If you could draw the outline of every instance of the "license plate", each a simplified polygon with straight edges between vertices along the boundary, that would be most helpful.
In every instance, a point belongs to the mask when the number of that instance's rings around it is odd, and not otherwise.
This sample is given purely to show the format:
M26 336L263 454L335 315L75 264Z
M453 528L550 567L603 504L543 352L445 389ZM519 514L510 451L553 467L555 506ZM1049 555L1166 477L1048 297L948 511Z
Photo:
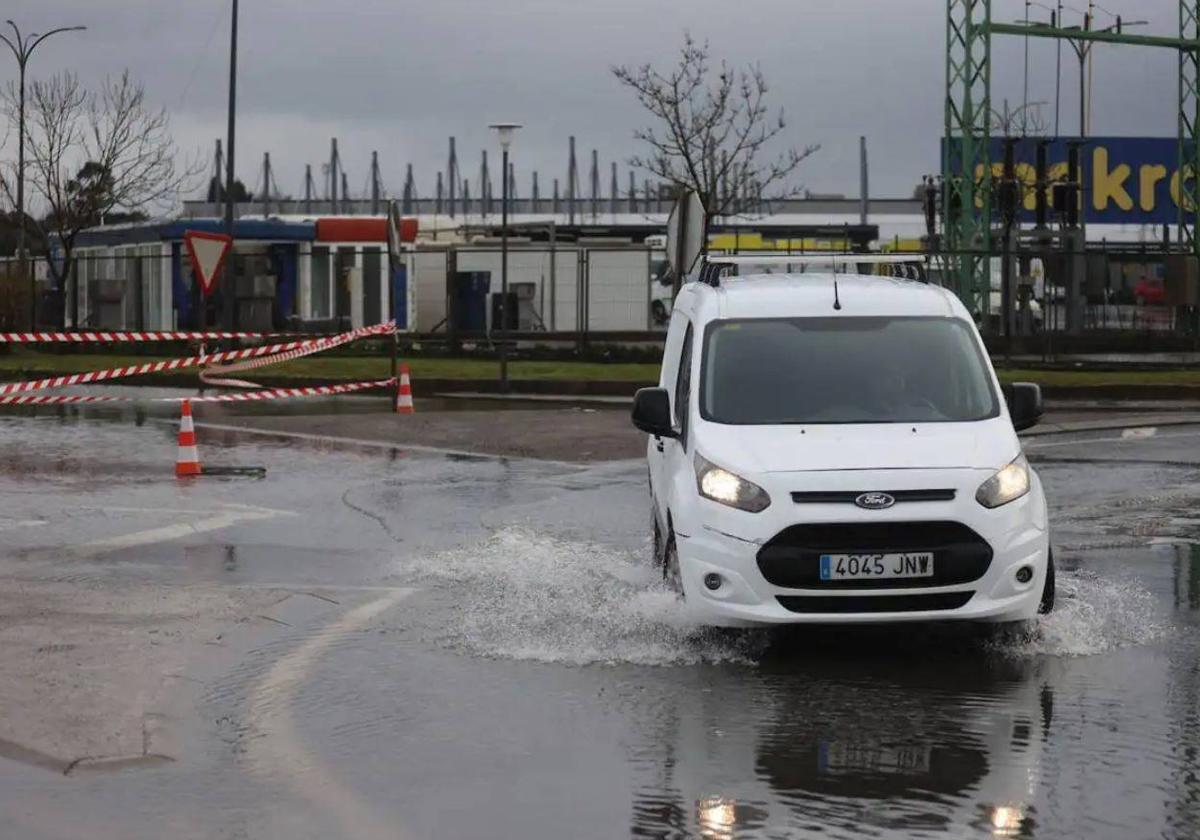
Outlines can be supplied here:
M934 556L932 552L913 552L909 553L859 554L826 554L820 556L820 577L821 581L876 579L903 579L934 577Z
M931 767L931 748L926 746L898 747L884 747L861 744L830 743L822 742L818 754L819 768L822 773L831 774L863 772L898 775L928 773Z

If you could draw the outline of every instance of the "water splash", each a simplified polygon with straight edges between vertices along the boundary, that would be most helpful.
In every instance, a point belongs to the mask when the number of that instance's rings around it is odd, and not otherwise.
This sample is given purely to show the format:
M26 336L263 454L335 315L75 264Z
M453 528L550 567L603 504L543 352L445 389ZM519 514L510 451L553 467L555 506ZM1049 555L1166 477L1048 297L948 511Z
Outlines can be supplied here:
M573 665L601 664L676 665L729 662L758 664L780 630L734 631L704 627L689 616L685 606L661 582L660 573L649 563L649 547L636 551L590 541L550 536L525 526L500 529L479 543L405 561L404 574L452 585L449 614L438 619L437 641L477 655ZM1134 580L1059 570L1057 608L1020 637L994 638L984 647L1005 656L1093 656L1121 648L1149 644L1170 630L1155 596Z
M1128 578L1103 578L1089 572L1060 572L1058 576L1056 606L1053 613L1039 619L1034 632L1010 651L1021 654L1060 656L1093 656L1121 648L1148 644L1164 636L1169 630L1168 622L1161 616L1158 599L1140 584Z
M700 626L688 617L685 606L661 583L661 576L649 561L649 548L640 554L606 545L556 538L524 528L512 527L497 531L480 543L420 558L406 572L454 584L454 600L441 640L476 654L504 658L579 665L592 664L686 665L700 663L752 661L752 649L757 643L756 634L717 630Z

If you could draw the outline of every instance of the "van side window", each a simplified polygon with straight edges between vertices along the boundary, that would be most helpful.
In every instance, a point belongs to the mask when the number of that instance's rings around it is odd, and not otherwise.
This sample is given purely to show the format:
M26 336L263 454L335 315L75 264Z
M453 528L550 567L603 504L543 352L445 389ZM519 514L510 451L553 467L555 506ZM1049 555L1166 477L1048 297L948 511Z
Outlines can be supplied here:
M676 384L674 406L677 426L680 430L680 443L686 451L688 443L688 425L690 398L691 393L693 333L693 326L689 323L687 329L681 354L678 378Z

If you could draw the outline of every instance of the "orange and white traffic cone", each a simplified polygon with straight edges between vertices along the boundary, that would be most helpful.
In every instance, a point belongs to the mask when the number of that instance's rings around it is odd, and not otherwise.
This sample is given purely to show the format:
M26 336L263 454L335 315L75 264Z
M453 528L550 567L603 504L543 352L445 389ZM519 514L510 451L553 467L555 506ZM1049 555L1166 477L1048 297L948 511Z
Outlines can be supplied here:
M175 470L176 476L181 478L201 475L202 469L199 460L190 400L184 400L182 404L182 412L178 438L178 445L177 460Z
M402 414L411 414L415 413L414 403L412 393L409 369L406 363L400 364L400 374L398 387L395 404L395 412Z

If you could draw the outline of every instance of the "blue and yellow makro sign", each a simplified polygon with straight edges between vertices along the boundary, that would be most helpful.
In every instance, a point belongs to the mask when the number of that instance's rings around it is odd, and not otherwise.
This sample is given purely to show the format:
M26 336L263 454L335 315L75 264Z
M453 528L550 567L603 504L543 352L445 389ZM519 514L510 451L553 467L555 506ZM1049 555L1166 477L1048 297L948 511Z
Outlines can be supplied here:
M1087 138L1081 153L1084 213L1084 221L1091 224L1175 224L1178 220L1181 186L1178 139L1174 138L1107 138ZM1017 179L1025 183L1023 221L1032 222L1035 203L1037 139L1019 141L1015 150ZM1048 141L1049 180L1066 180L1069 143L1078 141L1068 138ZM998 178L1003 174L1003 139L992 139L991 157L994 176ZM979 166L976 176L982 178L984 168ZM1193 175L1188 167L1186 177L1190 181Z

